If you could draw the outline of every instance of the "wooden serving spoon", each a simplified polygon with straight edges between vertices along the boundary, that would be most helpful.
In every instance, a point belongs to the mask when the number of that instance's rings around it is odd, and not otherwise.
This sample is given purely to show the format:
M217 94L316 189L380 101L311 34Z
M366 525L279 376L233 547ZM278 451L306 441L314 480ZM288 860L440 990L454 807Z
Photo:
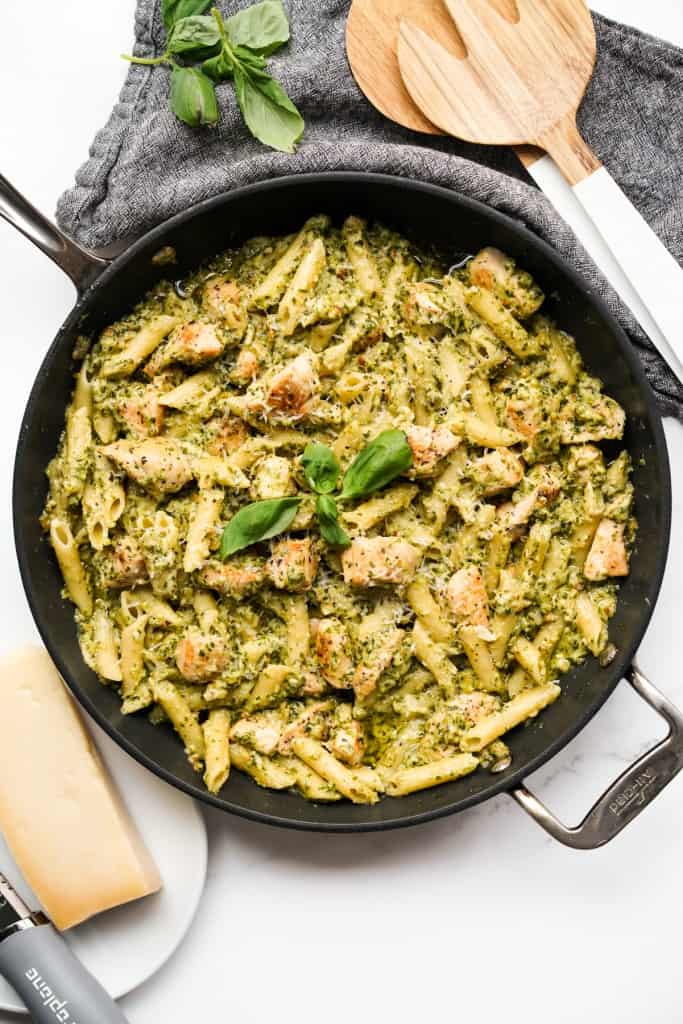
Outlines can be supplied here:
M427 119L411 97L402 79L397 58L397 47L400 22L405 19L426 33L456 58L462 59L468 56L464 44L442 0L353 0L346 25L346 44L348 60L356 82L368 100L385 116L408 129L429 134L447 134ZM544 153L535 147L520 146L514 148L521 162L529 169ZM492 0L504 12L510 0Z
M591 15L583 0L495 0L444 0L466 52L464 57L436 41L421 25L401 18L397 50L400 72L408 92L428 120L450 134L474 143L508 145L533 144L549 152L679 359L683 362L683 336L680 307L683 290L683 269L622 192L579 133L575 116L593 71L596 55L595 34ZM681 377L681 371L663 350L674 371Z

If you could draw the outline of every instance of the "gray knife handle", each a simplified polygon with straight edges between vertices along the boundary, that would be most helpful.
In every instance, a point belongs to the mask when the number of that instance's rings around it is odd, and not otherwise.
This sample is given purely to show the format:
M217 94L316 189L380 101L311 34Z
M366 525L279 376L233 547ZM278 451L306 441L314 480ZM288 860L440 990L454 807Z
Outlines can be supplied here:
M77 958L59 933L49 922L20 929L0 941L0 971L24 1001L35 1024L128 1024L127 1019L110 996Z

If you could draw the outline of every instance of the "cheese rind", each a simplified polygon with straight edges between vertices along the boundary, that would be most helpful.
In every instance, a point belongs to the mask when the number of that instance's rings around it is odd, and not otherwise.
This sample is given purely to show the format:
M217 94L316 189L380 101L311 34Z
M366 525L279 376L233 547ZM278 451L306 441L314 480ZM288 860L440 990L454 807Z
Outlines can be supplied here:
M24 877L58 928L67 929L102 911L155 892L162 886L160 876L103 764L73 702L46 651L30 646L0 658L0 828Z

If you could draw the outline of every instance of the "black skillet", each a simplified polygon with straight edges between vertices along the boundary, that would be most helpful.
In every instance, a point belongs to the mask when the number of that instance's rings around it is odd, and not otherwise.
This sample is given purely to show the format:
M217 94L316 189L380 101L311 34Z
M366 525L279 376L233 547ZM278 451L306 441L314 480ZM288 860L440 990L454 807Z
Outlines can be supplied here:
M614 837L683 767L683 717L635 668L632 661L650 618L662 580L669 539L671 502L668 456L654 397L626 337L597 295L555 251L511 218L454 192L407 179L349 172L283 177L218 196L179 214L148 233L111 262L81 250L25 201L4 179L0 179L0 214L20 229L70 275L78 290L78 301L50 347L33 386L21 426L14 473L13 510L17 554L28 601L47 648L77 699L123 748L162 778L213 806L265 823L321 831L363 831L411 825L461 810L500 792L509 792L555 839L578 848L594 848ZM546 311L576 339L589 371L599 376L627 413L626 445L632 457L639 531L628 578L624 582L610 632L619 649L607 668L591 658L562 679L563 697L529 725L509 735L513 766L497 776L481 770L464 779L399 799L386 798L371 807L348 804L314 805L291 793L264 790L236 771L218 796L207 794L169 727L152 727L144 715L123 717L117 693L101 684L81 658L71 606L60 597L62 583L55 560L38 522L46 494L45 469L55 450L73 385L72 351L77 334L95 335L133 306L156 281L170 273L179 278L218 252L254 235L293 232L309 215L329 212L337 222L351 212L384 222L404 234L456 256L493 244L511 255L539 281L547 296ZM576 828L566 828L523 786L523 779L559 751L590 719L625 675L642 698L669 722L670 734L620 776ZM178 263L170 269L152 259L165 244L175 248Z

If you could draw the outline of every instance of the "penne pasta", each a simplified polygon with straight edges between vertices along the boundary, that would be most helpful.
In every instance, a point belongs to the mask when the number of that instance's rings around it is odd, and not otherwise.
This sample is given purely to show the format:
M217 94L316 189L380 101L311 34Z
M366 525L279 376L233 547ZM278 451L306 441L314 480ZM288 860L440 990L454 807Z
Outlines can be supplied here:
M218 793L228 779L230 770L230 711L223 709L216 709L210 711L202 726L205 756L204 782L210 793Z
M413 626L413 639L416 657L434 677L446 695L452 695L455 691L457 686L458 674L456 667L449 658L445 647L434 641L420 619Z
M189 573L198 569L208 557L211 550L217 524L223 507L224 493L221 489L200 490L191 516L187 534L183 559L183 569Z
M177 688L167 680L158 680L153 683L153 689L154 699L160 704L174 728L182 740L188 759L195 769L199 771L205 756L205 748L204 733L197 717Z
M366 242L364 235L365 223L357 217L347 217L341 230L348 258L360 287L365 296L369 298L380 292L382 286L374 259Z
M108 358L102 366L102 375L106 378L118 378L130 376L154 351L161 343L180 322L179 318L162 314L152 319L133 335L120 352Z
M474 771L479 763L478 759L469 753L461 753L453 756L433 761L426 764L385 774L386 782L386 791L388 795L397 797L455 780Z
M120 640L120 670L122 682L122 694L124 698L130 696L136 689L142 681L145 673L144 658L146 629L148 619L147 615L142 615L132 621L122 629Z
M559 697L561 692L560 687L553 683L525 690L514 697L498 711L482 719L462 735L460 742L463 750L469 752L478 752L519 724L533 717Z
M543 294L527 272L491 245L452 266L453 254L418 245L388 227L353 215L340 222L319 214L285 237L251 239L180 280L160 279L136 307L93 339L80 337L73 395L48 473L49 492L42 517L74 614L84 661L121 699L121 711L175 732L213 801L220 801L231 772L249 775L247 783L292 792L281 800L377 802L384 793L396 798L448 782L469 792L467 773L506 769L513 755L500 737L558 697L555 679L591 655L605 659L609 625L636 533L630 459L617 443L625 431L625 413L585 367L573 339L545 315Z
M308 766L350 800L354 803L367 804L375 803L378 798L378 790L363 778L359 778L355 773L330 754L320 743L308 737L302 736L295 738L292 742L292 751Z
M92 615L93 603L91 589L80 558L79 552L69 525L65 520L53 518L49 526L51 543L56 555L69 597L82 613L86 616Z
M96 671L104 680L119 682L123 679L119 657L117 637L115 629L106 609L98 604L94 610L91 622L93 653L93 659Z
M297 269L287 289L280 302L278 310L278 317L280 329L284 335L292 335L301 318L306 300L315 287L326 265L325 245L321 238L316 238L305 252Z

